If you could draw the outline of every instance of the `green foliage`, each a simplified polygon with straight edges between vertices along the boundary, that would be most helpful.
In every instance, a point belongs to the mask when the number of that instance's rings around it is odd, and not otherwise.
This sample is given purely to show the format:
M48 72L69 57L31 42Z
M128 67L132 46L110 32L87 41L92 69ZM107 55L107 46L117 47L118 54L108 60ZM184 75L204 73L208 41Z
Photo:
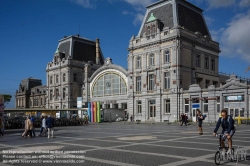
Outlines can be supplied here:
M7 94L3 94L4 96L4 101L5 103L10 102L10 101L12 97L12 95Z

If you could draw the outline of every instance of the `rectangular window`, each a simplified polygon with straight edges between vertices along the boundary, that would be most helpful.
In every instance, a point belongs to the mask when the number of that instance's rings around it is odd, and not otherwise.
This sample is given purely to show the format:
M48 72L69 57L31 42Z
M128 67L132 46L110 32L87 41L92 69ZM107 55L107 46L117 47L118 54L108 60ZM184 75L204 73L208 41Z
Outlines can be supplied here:
M148 78L148 86L149 84L148 90L154 90L154 85L155 87L154 82L155 84L154 79L154 74L150 74Z
M77 82L77 74L74 74L74 76L73 81L76 82Z
M40 99L41 105L43 105L42 98Z
M63 88L63 99L65 99L66 95L66 88Z
M205 57L205 69L209 69L209 58L207 57Z
M56 83L58 83L58 77L60 76L56 75Z
M152 53L149 58L149 65L152 66L154 65L154 55Z
M164 75L164 89L170 89L170 73L169 72L165 72Z
M59 93L59 89L56 89L56 95L55 93L56 97L54 98L58 99Z
M141 101L137 101L137 113L142 113L142 106Z
M136 77L136 92L141 92L141 76L137 76L139 77Z
M211 59L211 70L215 70L215 60L213 59Z
M220 110L220 103L217 103L217 111L219 114Z
M169 63L170 61L170 55L169 51L165 51L165 63Z
M53 81L53 77L51 76L50 76L50 83L51 85Z
M208 113L208 100L204 100L204 113Z
M196 55L196 67L200 67L200 55Z
M170 99L166 100L165 101L165 113L170 113Z
M67 81L66 80L66 74L64 72L63 77L63 82Z
M189 113L189 100L186 99L185 102L185 113Z
M137 59L137 68L141 68L141 58L139 56Z
M208 88L210 82L211 81L207 80L205 82L205 88Z
M50 90L50 100L52 100L53 96L53 90Z
M218 84L218 82L217 81L213 81L213 84L216 88Z

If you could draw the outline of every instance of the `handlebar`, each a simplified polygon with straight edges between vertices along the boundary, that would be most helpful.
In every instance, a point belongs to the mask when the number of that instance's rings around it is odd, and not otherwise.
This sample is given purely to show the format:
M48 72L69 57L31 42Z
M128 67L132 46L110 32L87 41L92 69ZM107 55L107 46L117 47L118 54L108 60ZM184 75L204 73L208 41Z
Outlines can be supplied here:
M214 137L223 136L224 136L224 134L220 134L216 133Z

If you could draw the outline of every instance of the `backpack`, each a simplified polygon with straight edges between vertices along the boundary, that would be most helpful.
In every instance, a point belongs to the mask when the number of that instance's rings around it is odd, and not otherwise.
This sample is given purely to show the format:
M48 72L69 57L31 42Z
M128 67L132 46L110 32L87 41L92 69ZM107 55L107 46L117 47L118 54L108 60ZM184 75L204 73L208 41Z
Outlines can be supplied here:
M229 120L231 116L229 114L227 120L229 124ZM221 122L222 124L224 120L221 116L220 120L221 118ZM233 125L235 122L233 118L232 117Z
M201 115L203 116L203 119L204 121L207 116L205 115Z

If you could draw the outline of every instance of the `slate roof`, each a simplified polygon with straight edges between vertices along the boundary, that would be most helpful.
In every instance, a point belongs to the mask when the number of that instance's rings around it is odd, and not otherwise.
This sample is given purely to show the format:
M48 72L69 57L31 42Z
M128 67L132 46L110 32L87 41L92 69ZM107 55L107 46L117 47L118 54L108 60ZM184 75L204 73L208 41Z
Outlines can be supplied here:
M156 18L161 22L160 25L160 30L161 30L166 27L173 28L174 26L174 22L173 15L177 16L177 24L186 29L195 33L196 32L200 32L203 36L208 35L206 36L210 36L209 32L202 14L203 10L188 2L184 0L173 0L171 1L176 1L177 5L176 6L176 10L174 10L173 11L173 7L172 3L164 4L166 5L160 5L162 4L168 1L169 0L162 0L147 6L148 13L146 17L145 21L143 24L146 24L152 13L153 13ZM141 37L145 31L145 26L143 25L142 29L140 33ZM156 8L155 8L158 4L160 6ZM174 13L176 11L175 15Z
M179 4L178 5L178 19L179 25L190 31L195 32L200 32L203 36L208 35L206 36L210 36L206 27L205 22L201 14L190 9L190 8L183 6L185 5Z
M149 12L146 18L146 22L150 17L152 12L154 14L154 18L155 16L160 22L161 20L162 26L162 28L167 27L173 28L172 27L174 26L173 19L173 13L172 4L167 4L165 5L160 7L152 10ZM145 26L144 26L140 35L142 36L145 31Z
M60 39L58 48L60 52L65 53L65 57L66 59L71 55L73 60L86 61L84 62L93 61L95 64L96 62L96 45L95 41L94 41L84 38L77 36L70 36L63 39L61 41ZM100 63L103 64L104 64L104 58L100 47L99 46L99 51ZM67 40L69 41L64 41ZM72 50L69 49L71 48ZM70 39L72 40L69 40Z

